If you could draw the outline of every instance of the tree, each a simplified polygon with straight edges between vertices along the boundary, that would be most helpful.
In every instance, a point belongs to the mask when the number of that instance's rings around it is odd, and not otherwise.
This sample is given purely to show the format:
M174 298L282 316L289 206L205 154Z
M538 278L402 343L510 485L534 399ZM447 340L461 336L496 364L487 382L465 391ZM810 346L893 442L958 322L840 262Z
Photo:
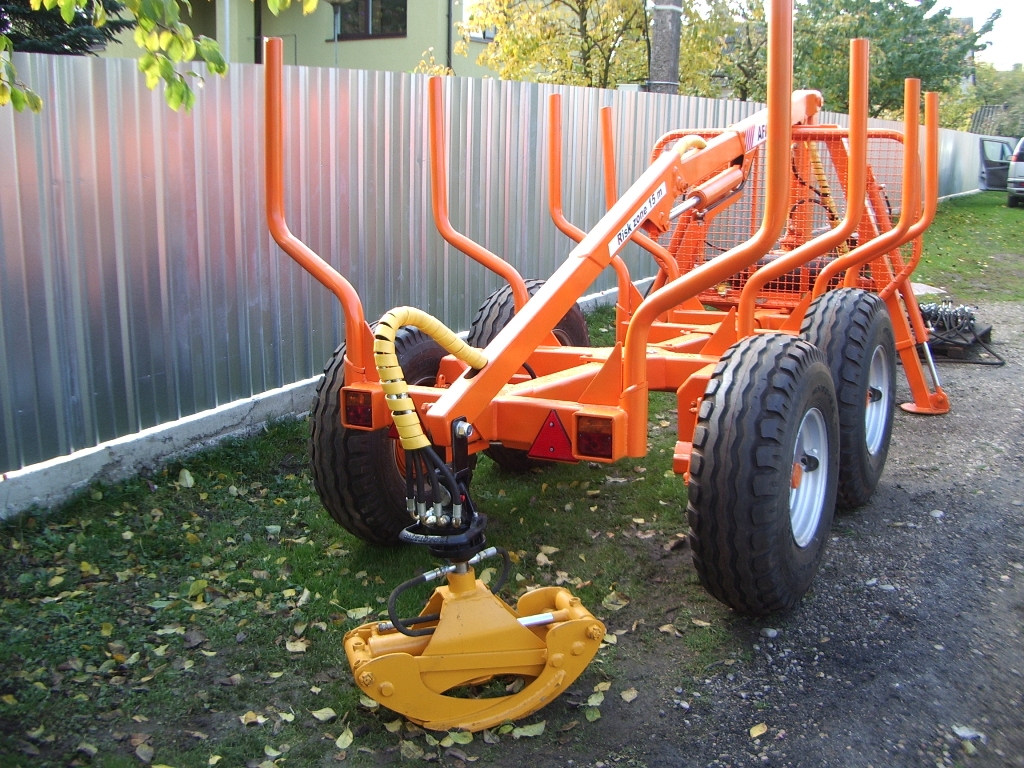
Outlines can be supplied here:
M85 55L95 53L103 48L121 32L134 27L135 22L118 16L125 6L115 0L102 0L103 11L109 21L102 27L95 26L87 13L76 8L70 23L64 21L59 11L55 9L32 10L30 0L0 0L0 34L7 36L16 51L72 55Z
M991 64L978 63L976 73L976 84L975 89L978 105L1003 105L1004 109L995 119L993 124L986 129L997 135L1017 137L1024 136L1024 69L1021 64L1016 64L1011 71L998 71Z
M680 93L710 97L721 97L725 91L740 99L764 100L766 91L767 33L762 0L706 0L701 6L689 1L684 4L682 37L680 47Z
M839 54L848 50L848 40L857 36L871 39L871 116L887 116L902 115L904 78L920 77L924 90L946 92L958 87L971 72L974 53L985 48L978 40L990 31L1001 13L997 10L976 33L957 20L950 18L948 8L930 15L938 0L800 0L795 19L794 42L794 87L814 88L822 92L828 109L843 112L848 110L848 56Z
M187 78L195 74L190 72L183 74L176 69L177 65L199 58L205 62L208 73L225 75L228 68L216 40L203 36L195 38L190 27L182 19L181 6L191 15L191 6L187 0L125 0L125 10L131 22L136 23L134 41L145 52L138 62L139 69L145 74L147 85L151 90L163 81L165 102L174 110L182 109L191 110L195 97ZM18 111L28 108L34 111L42 110L42 99L20 80L10 57L15 49L12 38L0 31L0 107L10 104ZM33 12L58 10L61 17L68 25L80 17L98 29L105 27L109 21L106 0L28 0ZM275 15L290 7L292 0L268 0L268 8ZM302 0L303 14L313 13L318 4L318 0Z
M579 85L607 88L621 83L646 82L650 52L649 17L644 0L483 0L476 5L469 23L458 25L464 46L473 34L493 30L493 39L478 59L478 63L493 69L503 79Z

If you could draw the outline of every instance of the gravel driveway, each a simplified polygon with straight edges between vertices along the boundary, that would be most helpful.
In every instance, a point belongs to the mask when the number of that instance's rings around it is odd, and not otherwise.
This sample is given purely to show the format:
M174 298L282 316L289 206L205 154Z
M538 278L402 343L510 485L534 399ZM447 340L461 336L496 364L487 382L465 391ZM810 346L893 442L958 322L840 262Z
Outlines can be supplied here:
M587 729L585 742L565 743L566 750L539 749L527 760L540 765L607 766L789 765L802 766L1024 766L1024 428L1024 305L1003 303L981 307L978 317L994 325L993 348L1008 360L1004 367L940 364L940 373L954 410L943 417L912 416L899 410L887 467L870 505L836 517L829 554L811 592L796 611L764 621L735 621L728 628L749 653L737 664L709 669L704 679L682 678L669 642L620 644L616 687L637 686L643 697L630 705L610 695L599 726ZM666 567L688 568L682 553L665 555ZM767 729L756 739L750 729L763 723ZM910 396L901 382L901 403Z

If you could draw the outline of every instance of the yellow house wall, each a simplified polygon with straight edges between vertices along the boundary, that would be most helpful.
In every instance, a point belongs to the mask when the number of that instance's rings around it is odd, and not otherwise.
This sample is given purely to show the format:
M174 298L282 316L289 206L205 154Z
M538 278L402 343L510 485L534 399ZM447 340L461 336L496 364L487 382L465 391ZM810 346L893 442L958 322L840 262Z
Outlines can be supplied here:
M275 17L268 9L265 0L260 0L262 4L262 35L283 37L285 64L392 71L412 71L432 46L436 64L444 64L446 60L448 2L452 2L452 47L460 39L453 26L463 18L458 0L408 0L407 36L395 38L332 41L333 8L326 0L321 0L313 14L302 15L301 0L293 0L292 6ZM228 61L235 63L253 63L255 59L255 9L252 0L193 0L194 33L215 34ZM457 76L492 77L494 72L476 64L476 59L485 46L481 43L469 43L469 56L452 55L452 66ZM122 35L120 43L111 44L100 54L107 57L139 57L130 32Z

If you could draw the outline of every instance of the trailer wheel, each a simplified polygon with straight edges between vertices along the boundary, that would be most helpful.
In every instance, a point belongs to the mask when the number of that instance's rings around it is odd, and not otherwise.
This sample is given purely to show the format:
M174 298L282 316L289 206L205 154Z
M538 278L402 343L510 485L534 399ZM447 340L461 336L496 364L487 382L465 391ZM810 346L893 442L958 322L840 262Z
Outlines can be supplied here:
M834 387L822 352L805 341L785 334L772 333L745 338L727 350L708 383L695 428L689 473L688 516L694 565L703 585L712 596L741 613L757 615L793 607L808 590L824 554L834 509L838 469L838 419Z
M332 518L353 535L371 544L390 545L398 543L398 533L412 522L406 509L403 452L397 439L390 437L388 429L370 431L347 429L341 423L340 396L344 381L344 342L333 354L318 385L311 410L309 448L312 478L323 505ZM395 349L408 384L433 385L445 351L432 339L418 329L403 326L395 336Z
M802 335L825 353L836 389L840 428L840 462L837 503L841 508L852 508L865 504L874 492L886 463L895 409L896 357L892 324L884 301L876 294L857 289L840 289L823 294L810 305L801 327Z
M481 305L472 322L466 342L475 347L483 348L510 322L515 313L513 297L511 287L507 284L491 294ZM578 305L574 305L555 327L552 332L563 346L590 346L589 333L584 315ZM545 462L530 458L526 450L507 448L499 443L493 443L484 453L506 471L521 473ZM543 280L531 279L524 282L531 297L545 284Z

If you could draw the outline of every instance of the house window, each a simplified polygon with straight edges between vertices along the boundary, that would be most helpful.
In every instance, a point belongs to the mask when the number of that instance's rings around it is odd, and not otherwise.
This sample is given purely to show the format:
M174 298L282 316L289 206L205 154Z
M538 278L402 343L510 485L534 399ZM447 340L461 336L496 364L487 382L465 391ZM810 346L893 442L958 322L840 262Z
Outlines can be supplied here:
M334 38L340 40L385 37L404 37L407 33L407 0L339 0L333 5L334 13Z

